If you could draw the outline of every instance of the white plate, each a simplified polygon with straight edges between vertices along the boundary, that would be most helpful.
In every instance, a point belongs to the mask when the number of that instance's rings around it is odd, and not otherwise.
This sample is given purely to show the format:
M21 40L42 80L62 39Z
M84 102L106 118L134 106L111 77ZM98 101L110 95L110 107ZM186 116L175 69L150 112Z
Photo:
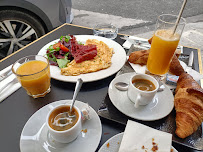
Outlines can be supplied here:
M124 133L122 133L124 132L120 133L112 137L104 143L101 147L98 152L118 152L118 150L119 150L122 139ZM172 146L171 145L171 149L173 149L173 152L179 152ZM107 144L109 144L108 148L107 145Z
M68 82L76 82L78 78L82 78L84 82L90 82L100 80L112 75L118 71L122 68L126 61L126 53L122 46L116 42L112 40L102 37L90 35L75 35L76 39L81 42L84 43L85 43L87 39L96 39L105 43L111 48L113 48L115 53L113 55L111 61L112 61L112 65L109 68L101 70L96 72L78 75L79 76L65 76L60 74L61 71L59 67L55 66L51 66L50 70L51 74L51 77L57 80ZM48 47L51 45L52 45L59 41L59 39L57 39L45 45L38 53L38 55L45 55Z
M30 117L30 118L25 125L22 131L20 139L20 148L21 152L65 152L70 151L79 152L83 151L84 152L94 152L97 148L100 142L102 131L101 122L99 117L93 108L90 107L90 115L91 119L83 123L82 129L87 129L87 133L81 132L77 138L77 139L70 143L66 144L59 143L50 138L47 127L45 124L46 117L49 111L49 105L46 105L40 109ZM60 104L69 103L70 105L71 101L72 100L61 100L49 104L53 105L51 106L56 106ZM75 105L80 109L82 109L86 104L82 102L76 100Z
M127 91L120 91L115 88L114 84L118 82L124 82L129 83L130 78L134 73L126 73L124 74L117 76L119 77L114 78L110 84L108 91L110 99L114 106L120 111L124 114L132 118L145 121L152 121L157 120L163 118L169 114L172 110L174 106L174 98L172 93L169 88L165 85L165 87L164 91L160 92L156 92L158 93L156 94L153 101L149 104L145 106L140 106L137 108L134 107L134 103L130 101L128 97L127 96Z

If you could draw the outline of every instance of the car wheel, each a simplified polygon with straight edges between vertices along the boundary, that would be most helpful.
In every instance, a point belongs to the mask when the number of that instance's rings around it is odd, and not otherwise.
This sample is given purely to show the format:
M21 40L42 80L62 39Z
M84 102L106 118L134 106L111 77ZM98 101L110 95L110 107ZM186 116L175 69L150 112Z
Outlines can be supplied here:
M10 54L16 51L21 48L45 34L45 31L43 26L37 18L30 14L26 12L24 12L17 10L1 10L0 13L0 59L1 59Z

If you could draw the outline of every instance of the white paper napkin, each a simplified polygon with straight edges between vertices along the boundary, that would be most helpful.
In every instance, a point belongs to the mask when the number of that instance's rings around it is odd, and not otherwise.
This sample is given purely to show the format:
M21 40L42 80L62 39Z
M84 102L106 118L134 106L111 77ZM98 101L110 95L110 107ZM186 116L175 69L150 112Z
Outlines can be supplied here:
M154 146L152 145L157 145L158 149L157 152L170 152L171 148L172 140L172 134L171 134L157 130L139 123L129 120L128 120L124 133L119 150L119 152L140 152L151 151L151 150Z
M20 88L21 86L22 85L18 82L17 81L17 79L15 75L13 74L12 73L9 77L0 82L0 89L1 90L0 95L0 102L1 102L5 99L10 95ZM1 71L0 70L0 75L10 70L12 66L11 64L10 66L9 66ZM4 88L3 91L2 89L3 88ZM15 78L16 80L14 80ZM12 81L13 80L15 81ZM9 83L10 82L12 83Z
M129 63L136 73L143 74L145 74L146 68L147 70L146 65L140 66L142 65L132 63L128 61ZM127 56L127 61L129 57L130 56Z
M126 40L123 44L123 46L125 49L129 49L131 47L132 43L130 41ZM132 39L144 41L149 41L146 39L133 36L129 36L130 39ZM135 47L143 49L147 49L143 46L137 45L134 45Z

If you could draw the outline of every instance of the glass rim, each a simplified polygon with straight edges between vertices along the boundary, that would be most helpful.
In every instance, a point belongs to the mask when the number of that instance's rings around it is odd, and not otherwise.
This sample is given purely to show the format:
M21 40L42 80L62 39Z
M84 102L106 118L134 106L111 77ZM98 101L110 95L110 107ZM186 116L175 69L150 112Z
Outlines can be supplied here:
M175 24L176 22L165 21L162 19L160 18L164 16L169 16L176 17L176 21L178 17L178 15L168 14L161 14L163 15L159 15L157 20L158 20L164 23L169 24ZM181 16L179 23L177 24L186 24L186 19L182 17ZM181 21L182 19L182 23Z
M21 77L34 75L46 70L49 66L49 60L45 57L41 55L28 55L30 56L26 56L19 59L12 65L12 69L11 67L13 73L17 76ZM21 74L17 74L14 69L14 65L21 60L29 57L33 57L36 56L42 57L47 60L47 66L43 69L35 73L23 75ZM26 63L25 61L23 64Z
M106 27L111 28L116 31L119 29L117 27L111 24L105 23L100 23L102 24L98 24L93 27L93 30L99 30L103 28L108 28Z
M117 27L115 26L110 23L111 24L107 23L100 23L102 24L98 24L93 27L104 26L106 26Z

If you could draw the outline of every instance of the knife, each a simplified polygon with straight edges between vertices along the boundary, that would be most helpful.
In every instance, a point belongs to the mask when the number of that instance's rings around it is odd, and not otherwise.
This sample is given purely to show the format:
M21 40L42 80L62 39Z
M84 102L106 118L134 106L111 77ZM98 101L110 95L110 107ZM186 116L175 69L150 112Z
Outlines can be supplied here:
M192 67L194 58L194 54L192 50L189 56L189 59L188 64L185 69L186 72L189 73L191 72Z
M194 57L194 52L192 50L189 56L188 67L191 67L192 68Z

